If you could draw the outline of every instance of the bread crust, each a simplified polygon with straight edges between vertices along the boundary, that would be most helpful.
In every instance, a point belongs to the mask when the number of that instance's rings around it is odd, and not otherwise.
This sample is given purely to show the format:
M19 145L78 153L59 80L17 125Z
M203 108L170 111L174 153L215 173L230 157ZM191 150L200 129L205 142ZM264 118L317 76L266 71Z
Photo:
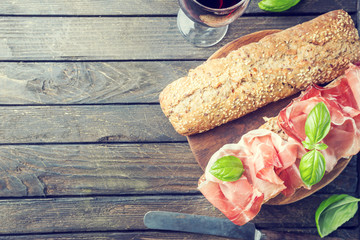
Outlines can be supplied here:
M304 89L313 83L318 84L327 83L343 74L349 63L354 63L360 61L360 43L358 33L350 16L344 10L337 10L322 15L312 20L271 35L265 37L258 42L249 44L234 51L224 58L209 60L194 69L190 70L187 76L181 78L171 83L159 95L161 108L179 134L190 135L203 132L230 121L234 120L270 103L294 94Z

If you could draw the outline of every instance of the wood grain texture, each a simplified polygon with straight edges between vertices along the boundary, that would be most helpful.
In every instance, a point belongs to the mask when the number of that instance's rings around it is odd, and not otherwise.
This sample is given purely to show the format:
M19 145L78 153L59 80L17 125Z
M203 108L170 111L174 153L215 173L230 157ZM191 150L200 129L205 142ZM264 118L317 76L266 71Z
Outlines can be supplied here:
M169 14L176 15L179 8L177 1L171 0L144 1L136 0L123 0L119 1L115 0L2 0L0 3L0 14L13 15L96 15L167 15ZM315 0L311 1L302 1L295 7L287 11L287 13L320 13L337 9L344 9L345 11L352 12L356 11L356 5L354 1L342 0ZM253 13L272 14L261 11L256 4L262 0L253 0L250 4L246 13Z
M225 239L211 236L181 233L148 231L143 224L142 218L148 210L165 210L223 217L203 196L197 193L196 183L202 172L183 137L176 133L157 105L159 92L169 83L204 61L220 47L242 35L265 29L283 29L308 20L321 13L341 8L349 12L356 20L356 3L346 0L303 0L295 7L284 13L263 13L257 6L258 0L252 1L245 15L232 23L224 41L214 47L206 49L197 49L186 42L179 33L176 26L177 0L144 1L128 0L1 0L0 5L0 203L0 239L177 239ZM262 230L279 230L279 235L273 235L271 239L285 239L280 231L310 233L317 236L313 215L318 204L332 193L348 193L354 196L359 194L357 185L359 165L353 160L340 176L320 192L295 204L283 206L265 206L253 222ZM360 239L359 228L359 214L330 236L348 239Z
M60 145L0 146L0 197L30 197L106 195L151 194L177 194L200 193L197 189L197 183L202 171L194 159L187 143L167 144L137 144L85 145ZM343 179L344 183L350 179Z
M187 74L188 70L201 64L202 61L161 61L157 62L44 62L25 63L21 62L0 62L0 104L80 104L117 103L154 103L158 101L160 91L169 83Z
M314 18L316 15L293 17L288 16L276 17L258 17L256 22L250 17L242 17L235 21L231 26L229 31L222 42L214 47L206 48L197 48L186 42L177 29L175 17L147 17L135 18L131 17L111 18L97 18L81 17L75 18L53 17L30 18L22 17L0 17L0 60L77 60L127 60L182 59L206 59L221 46L241 36L254 32L267 29L284 29Z
M226 238L200 234L196 234L176 232L169 232L163 231L159 232L151 231L139 231L109 232L103 232L99 232L83 233L68 233L48 234L44 234L20 235L16 235L0 236L0 240L44 240L42 239L51 240L71 240L75 239L80 240L120 240L157 240L161 239L178 240L190 239L205 240L227 240L230 238Z
M0 197L50 197L73 196L122 195L135 194L180 194L199 193L197 186L198 179L203 173L193 157L191 151L186 143L158 143L154 144L144 144L78 145L40 145L0 146ZM355 158L337 179L319 192L322 193L343 193L356 194L357 186L351 183L358 181L357 170L357 162Z
M62 106L14 106L0 107L0 143L64 143L69 142L73 143L80 142L152 142L177 141L186 141L185 137L178 135L162 112L159 105L144 105L104 105Z
M290 229L271 229L269 234L269 230L262 229L261 232L265 233L268 238L268 239L283 240L301 240L308 239L308 236L305 236L297 235L302 233L307 234L311 234L311 239L315 239L320 240L324 239L320 237L317 232L318 231L314 228L308 228L304 229L296 229L298 230ZM346 239L349 240L355 240L359 239L359 229L357 228L345 229L341 229L341 228L329 235L325 238L327 240L342 240ZM280 232L282 231L289 234L283 235L285 234L275 234L271 233L274 231ZM292 236L291 234L297 234Z
M121 197L72 198L14 199L0 200L0 220L2 223L0 230L0 234L50 233L69 232L139 230L144 229L143 218L146 212L158 210L171 211L210 216L223 217L223 215L216 209L202 196L184 196L186 195L174 196L163 195L159 196ZM314 215L317 205L329 195L313 195L307 199L298 203L284 206L264 206L259 214L253 221L258 228L290 228L294 227L298 228L315 227ZM354 227L358 226L357 216L345 224L344 227ZM307 211L303 211L306 207Z
M117 239L126 240L132 240L136 239L141 240L157 240L161 239L180 240L188 239L211 240L227 240L230 238L226 238L208 235L165 231L158 232L152 231L126 231L122 232L116 231L111 232L71 233L43 234L21 235L12 235L0 236L0 240L40 240L44 239L59 240L69 240L73 239L84 240L113 240ZM269 230L265 229L261 229L261 232L265 233L268 239L275 240L297 240L295 239L303 240L304 236L300 237L296 235L298 238L290 234L308 234L307 237L311 234L311 240L321 240L315 228L300 229L300 230L292 228L285 228L280 229L273 229ZM355 228L356 229L339 229L325 239L328 240L359 239L359 229ZM277 231L276 233L272 231Z
M0 200L0 218L3 223L0 229L0 234L13 233L39 233L43 232L48 233L64 232L109 231L130 230L145 229L143 222L143 216L147 211L160 209L173 210L183 212L204 214L208 211L211 211L212 207L203 197L197 196L149 196L147 197L107 197L85 198L62 198L50 199L46 198L42 199L26 199ZM220 215L216 211L213 215Z

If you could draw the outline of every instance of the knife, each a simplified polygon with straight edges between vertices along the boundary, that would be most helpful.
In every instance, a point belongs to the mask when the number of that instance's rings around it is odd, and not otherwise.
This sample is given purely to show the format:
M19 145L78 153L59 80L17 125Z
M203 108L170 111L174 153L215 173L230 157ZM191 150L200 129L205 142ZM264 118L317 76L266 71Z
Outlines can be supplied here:
M151 229L163 230L182 231L193 233L207 234L226 237L238 238L246 240L252 239L257 240L261 240L261 233L255 229L255 225L252 223L246 223L245 225L241 226L236 225L227 219L204 216L180 213L160 211L151 211L146 213L144 217L144 222L145 226Z
M144 221L145 226L151 229L162 230L166 230L213 235L218 236L246 240L255 239L253 240L276 239L282 238L280 239L303 240L318 240L322 238L317 236L308 234L286 233L282 233L266 230L262 230L262 232L256 229L253 223L249 222L244 225L240 226L234 224L229 219L180 213L163 211L150 211L145 214ZM335 240L339 238L327 238Z

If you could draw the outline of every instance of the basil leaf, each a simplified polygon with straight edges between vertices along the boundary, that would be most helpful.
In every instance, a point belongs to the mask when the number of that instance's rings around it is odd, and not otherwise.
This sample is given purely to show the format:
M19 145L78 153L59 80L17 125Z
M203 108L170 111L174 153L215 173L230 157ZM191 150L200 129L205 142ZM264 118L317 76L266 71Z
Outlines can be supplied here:
M303 146L307 149L310 150L316 149L317 150L324 150L328 148L328 146L324 143L317 143L317 144L306 142L308 141L302 141Z
M329 111L326 106L323 102L319 102L311 111L308 116L305 125L305 131L306 135L311 143L315 144L322 140L328 133L330 130L331 120Z
M310 150L311 150L315 149L315 145L316 144L305 141L302 141L303 146L307 149Z
M349 220L355 215L358 209L358 203L360 199L350 196L346 194L339 195L334 195L327 199L322 202L319 206L316 212L315 217L316 224L318 232L321 237L325 237Z
M324 143L319 143L321 144L317 144L313 147L315 147L315 149L320 150L324 150L328 148L328 146Z
M220 180L230 182L238 180L242 175L244 171L243 165L240 159L234 156L224 156L216 161L211 167L209 171L213 175Z
M258 3L259 8L265 11L276 12L281 12L287 10L300 2L300 0L262 0L262 1Z
M303 155L300 162L299 168L301 177L303 181L307 186L311 186L317 183L321 180L324 175L325 171L325 159L323 155L318 151L314 149L314 150L310 151Z

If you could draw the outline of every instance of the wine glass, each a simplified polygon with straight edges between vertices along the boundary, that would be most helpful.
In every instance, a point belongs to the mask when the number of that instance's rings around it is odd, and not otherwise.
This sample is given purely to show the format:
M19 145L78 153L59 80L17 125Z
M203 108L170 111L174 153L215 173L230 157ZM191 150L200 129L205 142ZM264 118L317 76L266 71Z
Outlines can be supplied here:
M214 45L221 41L226 34L230 23L243 14L251 0L179 0L180 9L177 18L177 24L180 31L185 38L191 43L198 47L209 47Z

